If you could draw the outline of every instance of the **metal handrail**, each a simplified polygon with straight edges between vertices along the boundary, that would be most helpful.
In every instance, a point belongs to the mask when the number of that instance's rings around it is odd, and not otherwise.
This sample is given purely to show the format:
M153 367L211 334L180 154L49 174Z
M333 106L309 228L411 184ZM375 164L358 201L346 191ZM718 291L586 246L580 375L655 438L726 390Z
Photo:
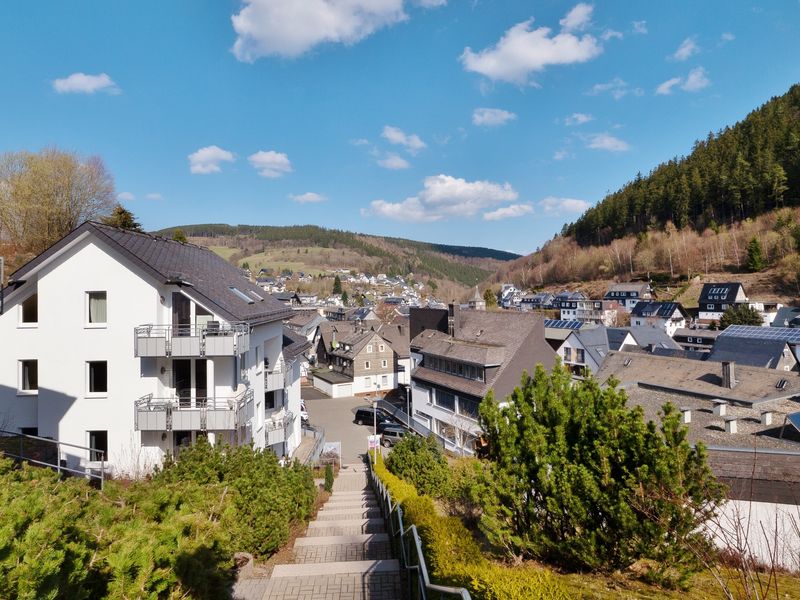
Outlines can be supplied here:
M0 429L0 437L11 438L18 438L20 447L19 454L14 454L4 450L0 449L0 455L18 459L38 466L54 468L58 473L66 473L98 480L100 484L100 488L103 489L106 469L106 462L105 451L91 447L78 445L57 440ZM87 460L87 463L93 462L100 463L99 474L95 474L93 469L87 466L82 470L74 469L61 465L61 446L83 450L88 452L88 458L91 458L93 452L100 455L100 460L96 461ZM56 465L45 461L40 461L24 455L22 444L22 439L34 440L56 445Z
M135 327L136 337L163 337L168 338L173 337L224 336L236 334L244 334L249 332L249 325L245 323L217 323L217 325L210 326L206 323L204 324L183 324L179 325L157 324L145 324Z
M247 398L248 394L246 392L232 397L211 397L181 398L177 396L161 397L156 397L152 394L145 395L135 401L136 408L140 410L159 411L165 411L170 410L174 411L187 410L209 409L214 410L233 410Z
M274 415L268 419L267 418L266 425L267 431L273 431L287 428L292 425L295 419L295 415L290 411L288 411L278 419L274 419Z
M415 524L404 529L403 520L403 511L399 504L393 501L387 487L374 472L372 464L368 459L368 471L371 484L378 497L382 514L389 525L389 534L393 541L399 542L401 568L405 569L408 577L409 595L413 597L411 593L412 577L420 599L427 600L429 591L459 597L463 600L471 600L471 596L468 590L462 587L445 586L431 583L422 548L422 542ZM412 564L411 555L412 544L416 554L416 564ZM395 524L394 515L397 521Z

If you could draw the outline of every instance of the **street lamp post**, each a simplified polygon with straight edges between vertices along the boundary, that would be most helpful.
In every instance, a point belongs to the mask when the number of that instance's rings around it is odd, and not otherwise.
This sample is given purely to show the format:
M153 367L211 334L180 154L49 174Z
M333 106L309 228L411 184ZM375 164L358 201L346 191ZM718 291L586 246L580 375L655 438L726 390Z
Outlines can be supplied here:
M410 384L406 384L406 401L407 399L406 405L407 411L406 409L407 419L407 426L410 430Z
M377 409L378 403L376 398L372 403L373 410L374 428L374 435L373 439L374 447L374 455L373 464L377 464L377 453L378 449L377 436Z

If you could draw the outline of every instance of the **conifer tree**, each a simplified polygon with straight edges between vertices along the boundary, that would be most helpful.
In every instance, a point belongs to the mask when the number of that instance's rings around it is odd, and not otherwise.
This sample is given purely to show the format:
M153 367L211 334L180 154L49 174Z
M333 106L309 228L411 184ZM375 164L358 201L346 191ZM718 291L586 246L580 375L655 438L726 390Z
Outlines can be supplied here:
M761 245L757 238L753 237L748 244L747 249L747 268L752 272L756 272L764 269L766 265L764 259Z

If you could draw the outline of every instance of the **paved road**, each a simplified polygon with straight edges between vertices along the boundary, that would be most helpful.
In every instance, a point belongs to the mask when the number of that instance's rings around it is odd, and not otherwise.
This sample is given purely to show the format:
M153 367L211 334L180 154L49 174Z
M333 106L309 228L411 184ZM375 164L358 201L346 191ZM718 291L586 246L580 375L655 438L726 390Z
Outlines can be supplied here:
M342 441L342 464L357 463L363 460L362 455L366 453L368 441L366 437L372 433L372 427L356 425L353 421L355 408L368 405L369 401L363 398L350 397L333 399L310 387L302 387L302 394L311 424L325 429L325 437L327 442Z

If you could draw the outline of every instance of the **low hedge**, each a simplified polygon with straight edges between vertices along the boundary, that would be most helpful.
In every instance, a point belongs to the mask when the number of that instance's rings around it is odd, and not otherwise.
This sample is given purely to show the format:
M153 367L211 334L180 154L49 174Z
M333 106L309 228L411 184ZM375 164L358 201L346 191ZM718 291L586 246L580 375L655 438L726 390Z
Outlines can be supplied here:
M379 455L378 462L374 467L376 473L386 486L392 497L403 507L404 525L415 524L423 541L426 562L431 578L438 583L466 588L474 599L497 600L565 600L570 597L553 575L544 570L533 567L510 567L487 560L471 533L457 517L447 517L439 514L431 498L419 495L414 486L390 473Z

